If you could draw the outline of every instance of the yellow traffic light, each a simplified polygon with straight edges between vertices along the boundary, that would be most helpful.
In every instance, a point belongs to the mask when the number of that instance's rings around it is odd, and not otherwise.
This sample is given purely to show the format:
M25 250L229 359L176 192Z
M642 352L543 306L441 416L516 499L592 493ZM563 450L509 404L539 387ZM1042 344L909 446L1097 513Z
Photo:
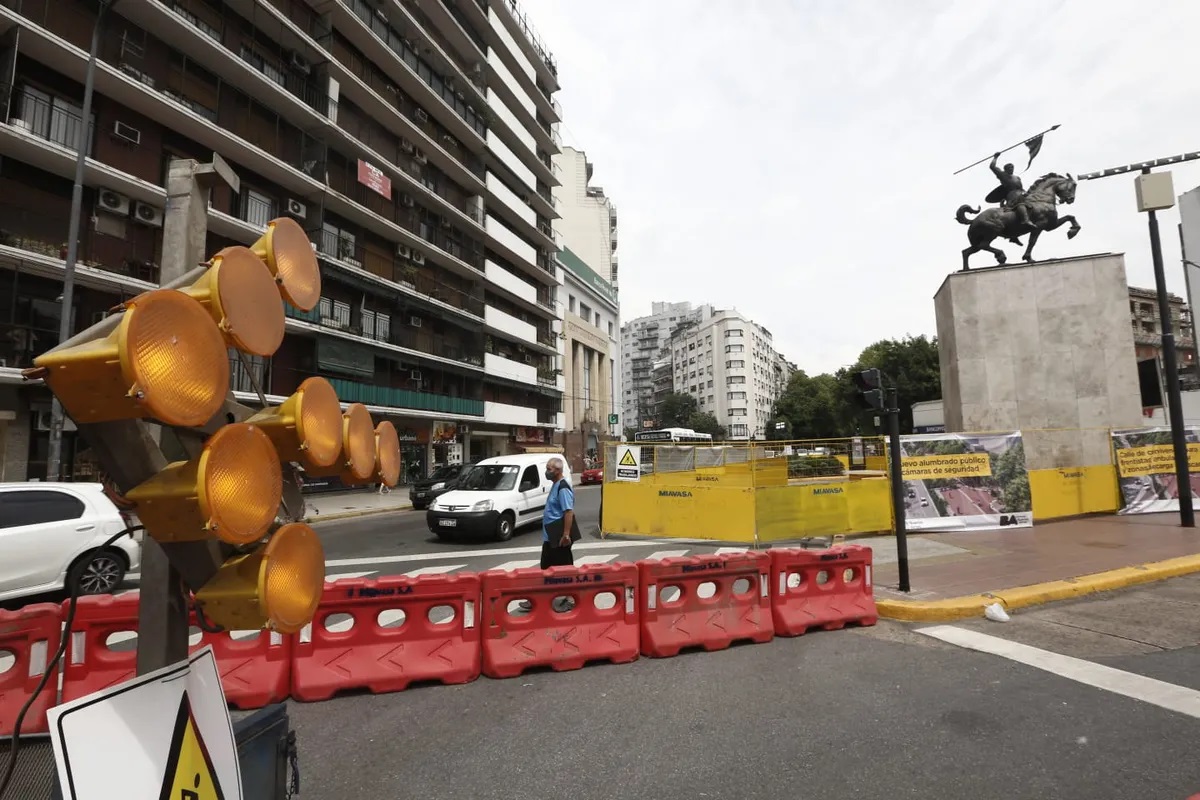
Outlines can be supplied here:
M292 219L284 217L269 221L265 234L249 248L256 256L264 261L278 284L280 293L291 305L303 311L311 311L320 300L321 282L318 262L311 242L302 227Z
M229 365L226 344L221 333L203 305L182 292L170 289L157 289L128 300L116 329L107 337L49 353L34 359L35 366L45 370L43 379L75 423L95 423L134 418L151 418L172 426L189 427L204 425L221 409L229 389Z
M175 462L126 494L136 505L136 512L149 535L161 542L194 541L213 536L231 545L245 545L256 541L265 535L276 518L282 497L282 471L278 455L268 436L257 427L243 423L234 423L221 428L206 441L200 455L186 462Z
M213 578L195 593L196 602L208 620L229 630L252 630L266 626L281 633L295 633L311 621L322 596L325 574L324 554L317 534L305 523L291 523L278 529L265 544L248 554L236 556L223 564Z
M250 249L243 247L229 247L222 250L211 259L209 268L196 283L182 291L205 306L223 334L228 345L244 352L260 356L270 356L278 349L284 339L285 315L278 288L268 267Z
M370 413L363 404L355 403L348 406L343 415L342 451L337 461L328 467L311 469L305 468L307 472L315 477L339 477L344 484L364 483L372 480L375 471L376 457L375 431Z
M375 447L376 451L375 474L375 479L389 487L393 487L398 483L401 469L401 455L399 438L393 423L385 420L379 423L375 430Z
M323 377L311 377L302 382L299 388L279 406L260 410L246 421L264 430L274 444L282 461L302 463L306 469L330 467L339 461L343 447L343 420L340 404L333 386Z

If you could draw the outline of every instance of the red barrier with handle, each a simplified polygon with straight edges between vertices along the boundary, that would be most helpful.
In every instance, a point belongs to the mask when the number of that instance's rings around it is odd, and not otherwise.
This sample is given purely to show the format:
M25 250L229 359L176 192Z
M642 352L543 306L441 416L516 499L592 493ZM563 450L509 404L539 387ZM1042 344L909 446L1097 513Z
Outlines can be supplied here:
M397 576L374 580L356 579L327 583L316 617L296 641L292 666L291 696L298 701L326 700L341 690L366 689L374 693L402 691L415 681L437 681L450 685L472 681L480 675L480 637L475 614L480 592L480 578L477 574L462 573L453 575Z
M872 549L861 545L844 545L825 550L771 549L772 612L776 634L783 636L798 636L811 629L836 630L848 624L874 625L878 618L872 590Z
M139 594L135 592L118 596L100 595L79 598L63 674L62 702L73 700L135 677ZM192 633L189 638L189 653L211 644L227 702L240 709L250 710L287 699L290 680L292 638L265 631Z
M700 646L709 651L726 648L735 641L746 640L758 643L770 641L774 636L769 593L770 556L765 552L744 553L671 558L639 562L641 582L639 606L641 617L641 653L651 657L671 657L688 647ZM664 598L664 590L677 589L678 596ZM712 584L712 592L702 590L704 584Z
M580 669L589 661L630 662L639 656L638 615L636 605L638 574L635 563L618 563L542 569L528 568L511 571L493 570L482 574L484 636L482 647L483 674L493 678L515 677L531 667L548 666L557 671ZM529 609L521 608L520 601L529 601Z
M7 656L8 668L0 674L0 736L11 737L19 711L33 694L60 642L62 617L59 604L40 603L27 606L17 611L0 610L0 656ZM49 730L46 711L56 703L58 685L56 669L28 710L22 722L21 733L44 733Z

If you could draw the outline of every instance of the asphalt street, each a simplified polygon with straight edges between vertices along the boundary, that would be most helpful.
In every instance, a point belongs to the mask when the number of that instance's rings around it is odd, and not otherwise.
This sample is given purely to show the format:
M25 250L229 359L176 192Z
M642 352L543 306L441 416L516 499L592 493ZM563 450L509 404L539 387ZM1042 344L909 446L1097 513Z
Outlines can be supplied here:
M1200 762L1193 753L1200 726L1200 577L1187 579L1016 615L1010 623L971 621L950 626L891 623L731 648L560 673L538 672L498 682L484 678L463 686L428 686L388 695L357 694L290 708L300 747L304 797L565 798L836 798L1047 798L1066 799L1187 798L1200 791Z

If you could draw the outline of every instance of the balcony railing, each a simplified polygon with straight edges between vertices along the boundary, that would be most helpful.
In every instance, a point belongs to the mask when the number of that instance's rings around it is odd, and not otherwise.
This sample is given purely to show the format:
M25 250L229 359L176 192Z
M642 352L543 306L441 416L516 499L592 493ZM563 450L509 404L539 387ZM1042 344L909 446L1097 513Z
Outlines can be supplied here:
M11 94L12 100L9 124L47 141L76 152L82 125L82 110L74 103L25 86L6 85L0 89L0 96ZM95 116L93 113L86 141L87 155L92 156L95 127Z
M483 301L452 285L439 281L420 271L410 260L398 256L390 258L378 254L326 230L323 230L314 236L320 255L362 268L371 273L394 283L404 285L418 293L460 309L481 318L485 312Z
M483 417L484 403L480 400L381 386L371 385L340 379L330 379L339 399L345 402L358 402L370 405L439 412Z
M537 414L537 420L539 424L546 424L550 425L557 424L558 415L559 411L551 410L538 409Z

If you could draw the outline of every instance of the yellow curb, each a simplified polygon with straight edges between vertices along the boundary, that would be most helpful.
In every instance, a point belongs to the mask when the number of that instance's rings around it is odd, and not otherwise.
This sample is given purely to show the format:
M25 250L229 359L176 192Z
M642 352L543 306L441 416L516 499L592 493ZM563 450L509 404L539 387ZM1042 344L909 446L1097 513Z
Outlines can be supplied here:
M895 599L876 599L877 611L883 618L920 622L948 622L982 615L983 607L999 601L1009 610L1028 607L1158 581L1189 574L1200 572L1200 554L1196 554L1067 579L973 595L930 601L914 601Z
M399 506L399 507L371 509L310 515L303 519L305 523L310 524L375 515L408 511L412 511L412 506Z

